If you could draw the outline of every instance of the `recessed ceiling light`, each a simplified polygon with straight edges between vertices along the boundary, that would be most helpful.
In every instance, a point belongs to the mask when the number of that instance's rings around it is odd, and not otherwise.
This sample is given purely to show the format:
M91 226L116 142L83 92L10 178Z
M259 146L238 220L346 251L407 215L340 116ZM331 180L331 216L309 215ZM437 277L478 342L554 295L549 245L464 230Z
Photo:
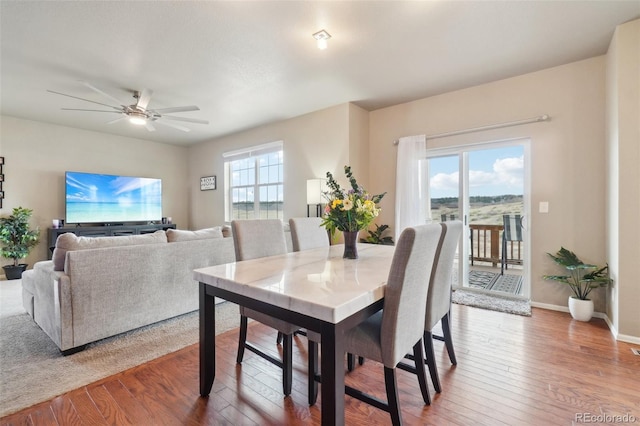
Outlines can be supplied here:
M327 40L331 38L331 36L327 31L323 29L323 30L317 32L313 34L313 36L317 41L317 47L322 50L326 49L327 47Z

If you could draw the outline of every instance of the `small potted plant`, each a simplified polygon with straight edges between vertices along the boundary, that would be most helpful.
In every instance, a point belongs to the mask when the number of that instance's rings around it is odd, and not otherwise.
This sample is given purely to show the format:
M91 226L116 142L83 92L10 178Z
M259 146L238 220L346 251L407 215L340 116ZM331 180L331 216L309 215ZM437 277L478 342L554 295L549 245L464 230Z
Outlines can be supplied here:
M547 253L555 263L565 268L570 275L544 275L543 279L565 283L571 288L573 295L569 297L568 302L569 310L573 318L580 321L589 321L593 314L594 308L593 301L587 298L593 289L606 286L611 282L608 272L608 265L601 267L590 264L586 264L579 259L576 254L562 247L556 254Z
M390 245L394 245L393 237L389 236L384 236L385 231L390 227L386 224L380 225L375 224L376 228L375 231L368 230L368 237L360 239L360 242L365 243L375 244Z
M13 260L13 264L3 266L5 273L6 279L20 279L28 264L20 264L19 261L27 256L32 248L39 242L39 228L29 229L29 223L32 213L31 209L16 207L13 212L9 217L0 218L0 250L0 256Z

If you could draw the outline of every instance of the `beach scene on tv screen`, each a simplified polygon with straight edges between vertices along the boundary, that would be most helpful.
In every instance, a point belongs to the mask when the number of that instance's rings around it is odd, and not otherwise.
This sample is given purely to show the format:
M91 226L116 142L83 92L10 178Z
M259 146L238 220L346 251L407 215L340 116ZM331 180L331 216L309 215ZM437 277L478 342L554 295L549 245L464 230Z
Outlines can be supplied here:
M162 191L160 179L71 172L66 172L66 223L95 223L104 222L109 223L159 220L162 216Z

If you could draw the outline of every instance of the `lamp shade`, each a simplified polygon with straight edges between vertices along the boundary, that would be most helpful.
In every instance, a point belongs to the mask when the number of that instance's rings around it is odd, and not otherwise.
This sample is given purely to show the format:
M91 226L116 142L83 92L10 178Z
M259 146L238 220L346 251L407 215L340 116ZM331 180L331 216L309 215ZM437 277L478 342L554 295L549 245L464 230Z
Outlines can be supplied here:
M326 183L326 179L311 179L307 180L307 205L313 204L317 205L323 203L323 192L326 192L328 189Z

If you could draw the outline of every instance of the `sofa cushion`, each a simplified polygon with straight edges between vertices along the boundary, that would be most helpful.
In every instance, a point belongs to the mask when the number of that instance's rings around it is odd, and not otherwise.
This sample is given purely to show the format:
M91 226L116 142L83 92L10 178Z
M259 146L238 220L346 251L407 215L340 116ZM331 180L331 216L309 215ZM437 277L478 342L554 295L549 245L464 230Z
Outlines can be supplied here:
M65 258L67 251L94 249L110 247L150 244L167 243L167 237L164 231L160 230L153 233L138 235L123 236L103 237L88 237L78 236L72 233L65 233L58 236L52 258L54 265L54 270L59 271L64 271Z
M193 231L186 230L168 229L166 232L168 242L176 242L196 240L215 238L223 238L223 234L220 227L214 227Z
M232 237L232 230L230 225L223 225L222 228L222 233L224 238L227 238Z

